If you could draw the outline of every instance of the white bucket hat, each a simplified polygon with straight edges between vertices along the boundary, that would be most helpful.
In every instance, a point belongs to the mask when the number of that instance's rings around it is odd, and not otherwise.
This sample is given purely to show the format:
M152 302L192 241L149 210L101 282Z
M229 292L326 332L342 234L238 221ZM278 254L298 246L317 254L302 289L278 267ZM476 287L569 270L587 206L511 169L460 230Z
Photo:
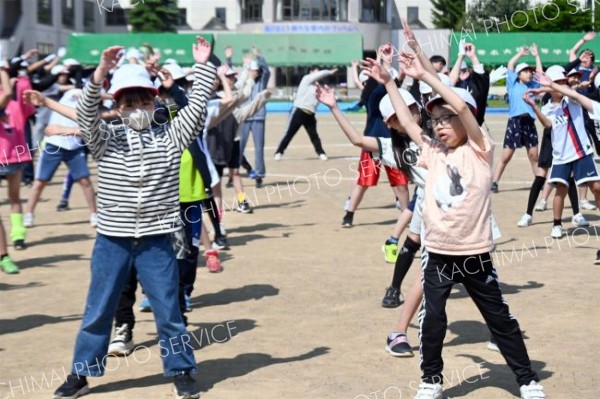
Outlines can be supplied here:
M148 71L142 66L138 64L126 64L117 69L113 76L110 87L107 94L112 94L115 99L119 96L120 92L124 89L137 88L142 88L150 90L156 95L158 92L151 80Z
M174 80L177 80L185 77L186 75L182 68L179 65L175 64L168 64L163 66L163 67L169 71L172 76Z
M461 99L475 110L475 115L477 112L477 105L475 99L466 89L455 87L450 88L457 94L458 94ZM438 94L428 101L425 107L430 113L434 104L439 101L444 99Z

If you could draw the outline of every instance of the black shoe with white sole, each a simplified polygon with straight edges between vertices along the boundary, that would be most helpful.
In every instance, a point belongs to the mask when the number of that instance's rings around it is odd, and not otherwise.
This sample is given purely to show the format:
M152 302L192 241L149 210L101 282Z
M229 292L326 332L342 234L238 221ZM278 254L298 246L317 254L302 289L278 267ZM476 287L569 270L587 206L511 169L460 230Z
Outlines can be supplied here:
M72 374L68 375L66 380L54 393L54 398L56 399L60 398L65 399L75 399L88 394L90 390L85 376L80 376Z
M189 373L184 373L174 376L173 380L174 384L174 388L173 390L177 399L196 399L200 397L199 389L195 386L195 380L191 377Z

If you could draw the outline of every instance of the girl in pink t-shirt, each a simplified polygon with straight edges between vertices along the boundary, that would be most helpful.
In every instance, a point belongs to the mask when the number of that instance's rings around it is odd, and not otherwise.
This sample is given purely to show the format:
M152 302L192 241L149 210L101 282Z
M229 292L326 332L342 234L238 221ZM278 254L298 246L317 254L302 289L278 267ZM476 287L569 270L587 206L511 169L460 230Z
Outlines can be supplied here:
M427 168L423 214L425 230L423 240L426 249L424 253L423 288L424 294L422 316L420 320L422 382L415 398L442 399L443 362L441 354L447 326L446 303L454 283L462 283L482 314L501 352L516 376L522 398L528 399L545 397L537 375L533 372L518 322L510 313L501 293L490 253L492 246L490 187L492 180L492 142L479 126L475 117L476 104L472 96L463 89L449 88L425 69L414 55L403 52L401 58L401 69L406 75L427 83L437 94L425 106L431 114L436 140L425 136L421 127L411 119L409 110L388 74L375 60L367 59L365 66L371 76L384 81L399 122L414 142L421 147L420 165Z
M11 147L6 144L9 140L12 133L10 124L7 123L8 119L6 112L7 105L11 102L12 92L8 74L4 68L0 68L0 85L2 89L0 93L0 151L3 151ZM0 219L0 269L6 273L10 274L14 274L20 271L8 255L6 233L2 222ZM0 164L0 169L3 167Z

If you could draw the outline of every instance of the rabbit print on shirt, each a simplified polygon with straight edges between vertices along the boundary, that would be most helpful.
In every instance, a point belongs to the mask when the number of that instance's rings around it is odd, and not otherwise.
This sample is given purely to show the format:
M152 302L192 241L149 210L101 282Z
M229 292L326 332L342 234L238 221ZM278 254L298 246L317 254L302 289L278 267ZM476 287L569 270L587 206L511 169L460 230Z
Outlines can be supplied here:
M444 212L446 212L451 208L457 208L465 197L467 193L465 187L462 186L461 181L461 177L456 166L446 165L447 174L443 176L435 182L433 193L438 207Z

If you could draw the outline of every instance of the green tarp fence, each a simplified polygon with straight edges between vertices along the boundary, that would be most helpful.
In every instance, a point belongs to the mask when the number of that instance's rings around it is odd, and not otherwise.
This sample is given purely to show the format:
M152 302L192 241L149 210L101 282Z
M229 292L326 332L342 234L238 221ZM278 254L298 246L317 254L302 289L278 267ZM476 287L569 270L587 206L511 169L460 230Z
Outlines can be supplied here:
M213 34L187 34L165 33L132 33L110 34L85 34L75 33L70 36L67 46L67 53L66 57L77 59L82 65L94 65L98 63L101 54L104 49L111 46L120 45L126 48L134 47L139 49L144 43L148 43L156 50L160 50L162 60L169 58L174 58L182 65L193 65L192 45L196 42L196 37L201 36L213 44Z
M337 34L256 34L234 33L220 33L214 35L215 47L214 52L219 58L224 59L224 50L226 46L232 46L234 53L233 62L237 65L241 65L244 54L252 51L252 46L256 46L270 65L275 67L316 65L324 66L349 65L352 60L358 60L362 58L362 37L361 33ZM132 47L138 48L144 43L149 43L155 49L159 49L162 55L162 59L173 58L182 66L188 66L193 64L193 58L191 48L197 34L146 33L126 34L72 34L67 45L68 52L67 57L76 59L83 64L97 64L101 53L104 48L115 45L121 45L127 48ZM205 38L213 43L213 34L200 34Z
M555 64L563 65L569 62L569 52L576 42L582 37L583 33L555 33L549 32L545 33L535 32L503 33L470 32L461 35L466 41L475 44L479 60L486 65L506 65L513 56L518 53L520 47L536 43L544 66L549 66ZM449 37L451 44L450 57L453 63L458 52L458 43L461 36L460 32L456 32ZM592 49L598 58L600 54L600 40L595 40L585 44L582 49ZM531 64L535 62L533 56L527 55L520 60Z

